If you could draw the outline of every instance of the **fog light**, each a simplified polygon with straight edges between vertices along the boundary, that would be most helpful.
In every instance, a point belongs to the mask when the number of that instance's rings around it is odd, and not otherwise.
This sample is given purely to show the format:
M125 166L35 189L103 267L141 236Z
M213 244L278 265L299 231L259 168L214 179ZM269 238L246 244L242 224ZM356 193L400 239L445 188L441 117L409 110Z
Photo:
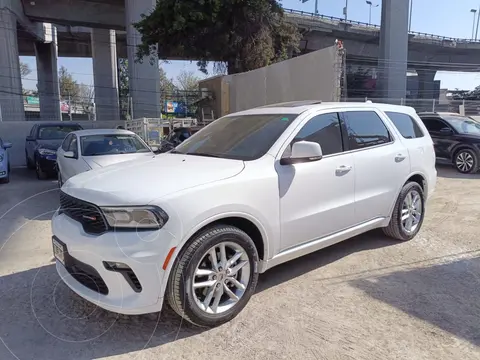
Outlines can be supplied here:
M131 270L129 266L123 263L119 262L106 262L104 261L103 263L105 268L108 270L115 271L120 271Z

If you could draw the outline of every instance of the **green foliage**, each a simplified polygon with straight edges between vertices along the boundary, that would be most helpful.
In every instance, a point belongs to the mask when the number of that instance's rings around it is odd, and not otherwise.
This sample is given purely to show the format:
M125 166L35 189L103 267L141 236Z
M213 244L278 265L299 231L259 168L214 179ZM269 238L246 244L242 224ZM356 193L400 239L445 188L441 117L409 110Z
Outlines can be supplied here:
M296 26L287 22L282 8L276 0L157 0L156 6L152 13L142 18L135 26L142 35L142 43L138 49L138 59L156 54L155 46L159 44L158 54L160 58L178 57L191 60L198 60L197 64L202 72L207 73L206 66L208 61L222 62L226 64L230 74L256 69L287 58L289 50L298 51L298 46L300 35Z

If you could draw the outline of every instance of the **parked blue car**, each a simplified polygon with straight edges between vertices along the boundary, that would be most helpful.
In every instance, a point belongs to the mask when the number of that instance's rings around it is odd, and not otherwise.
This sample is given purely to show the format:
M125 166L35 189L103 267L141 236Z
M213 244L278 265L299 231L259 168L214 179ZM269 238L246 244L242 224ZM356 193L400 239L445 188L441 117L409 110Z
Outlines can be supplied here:
M0 182L3 183L8 183L10 178L10 166L9 155L7 151L7 149L12 147L12 143L4 142L0 137Z

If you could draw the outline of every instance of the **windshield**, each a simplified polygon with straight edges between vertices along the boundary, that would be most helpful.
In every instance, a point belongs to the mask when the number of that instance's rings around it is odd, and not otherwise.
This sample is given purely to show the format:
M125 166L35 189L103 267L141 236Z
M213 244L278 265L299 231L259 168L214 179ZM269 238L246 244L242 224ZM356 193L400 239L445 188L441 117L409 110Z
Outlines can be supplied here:
M447 121L451 126L453 126L456 131L462 134L471 134L480 135L480 123L469 117L457 116L443 116L443 119Z
M57 126L48 126L40 127L38 131L38 139L43 140L63 140L67 134L73 131L81 130L80 126L66 126L61 125Z
M172 153L177 153L193 155L245 160L254 160L264 155L297 116L297 114L257 114L253 115L226 116L215 121L187 139L173 150Z
M81 151L83 156L113 155L118 154L145 153L152 151L135 135L130 135L118 134L116 135L106 134L104 135L93 135L81 137Z

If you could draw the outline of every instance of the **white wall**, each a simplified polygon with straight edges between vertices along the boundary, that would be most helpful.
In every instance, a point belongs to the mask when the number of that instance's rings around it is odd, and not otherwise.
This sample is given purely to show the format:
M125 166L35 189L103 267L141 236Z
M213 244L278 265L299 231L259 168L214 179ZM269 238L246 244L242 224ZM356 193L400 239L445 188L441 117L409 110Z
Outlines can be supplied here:
M25 121L11 121L9 122L0 122L0 136L4 142L11 142L14 146L9 150L10 160L11 167L25 166L25 138L29 133L34 124L40 124L43 122ZM119 125L125 125L124 121L81 121L83 122L76 122L81 125L84 129L97 128L114 128Z
M288 101L305 100L339 101L337 98L338 78L340 71L340 59L338 55L336 45L328 48L323 49L248 72L225 76L224 80L229 84L230 96L230 113L269 104Z

